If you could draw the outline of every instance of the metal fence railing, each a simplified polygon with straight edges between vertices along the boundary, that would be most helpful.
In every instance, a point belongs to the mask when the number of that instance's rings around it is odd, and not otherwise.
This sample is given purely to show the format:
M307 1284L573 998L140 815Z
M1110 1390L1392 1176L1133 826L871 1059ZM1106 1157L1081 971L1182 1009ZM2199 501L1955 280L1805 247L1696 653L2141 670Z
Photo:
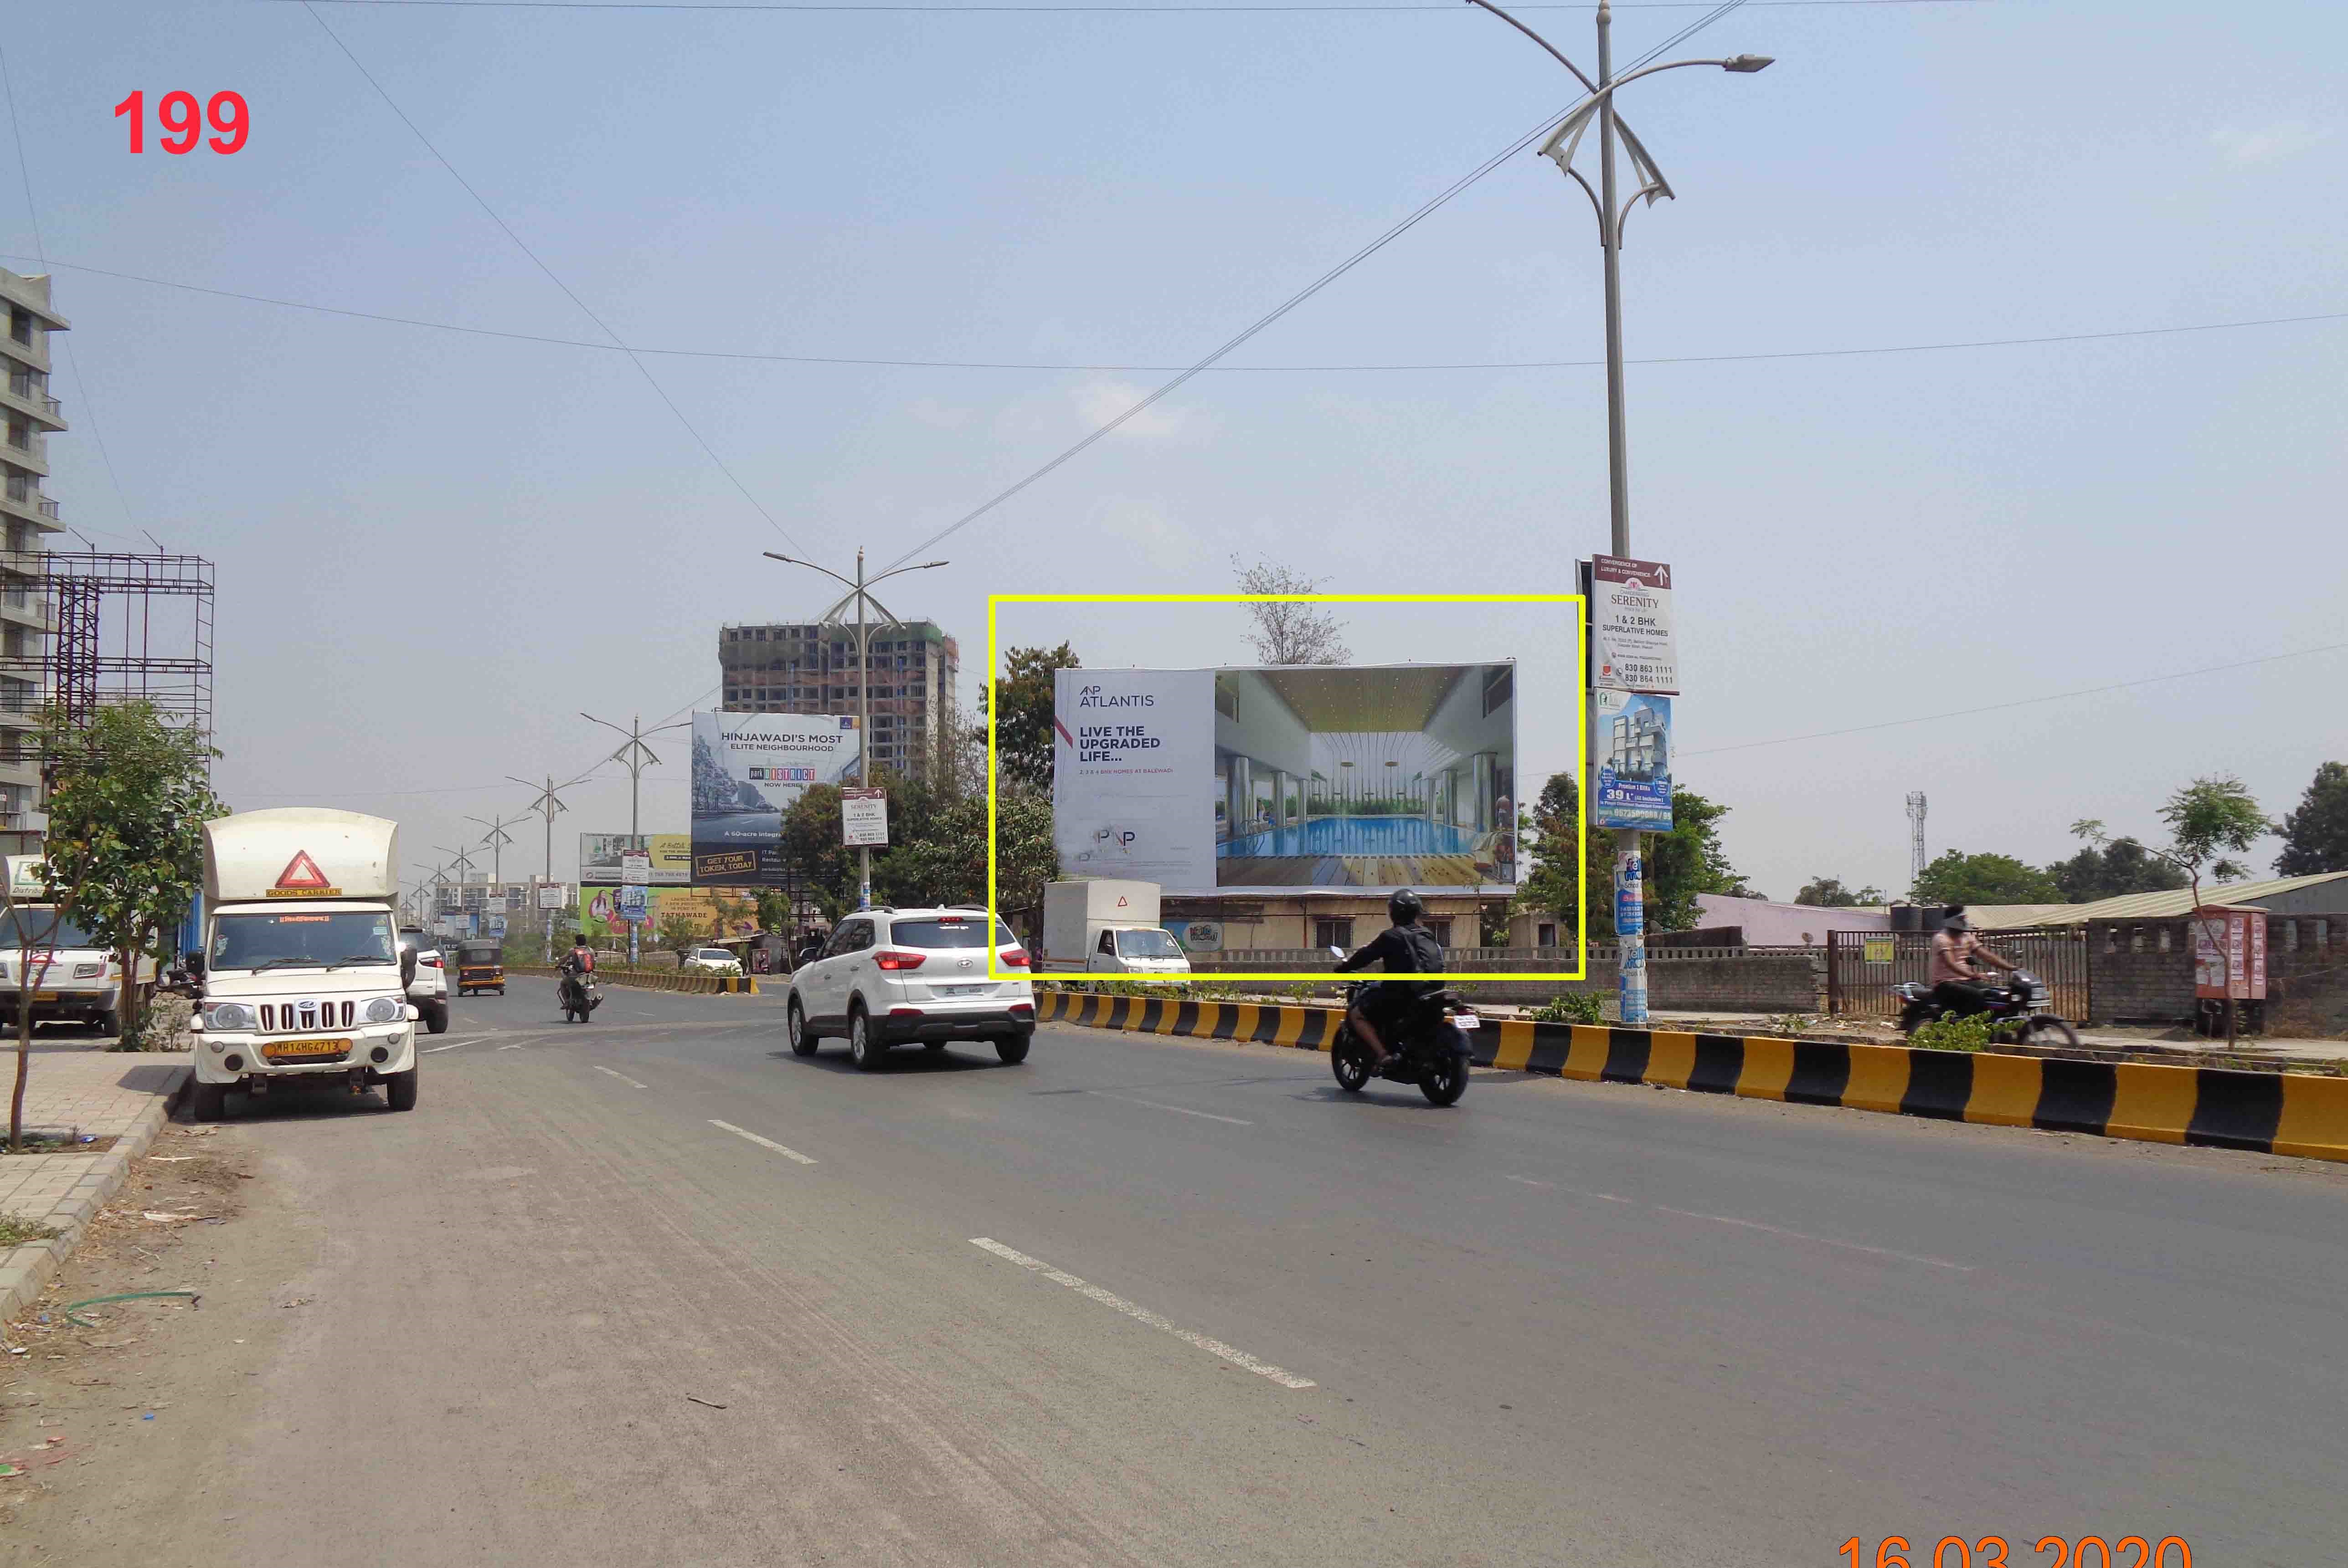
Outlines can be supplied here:
M1925 983L1929 975L1930 933L1828 932L1827 952L1828 1006L1830 1015L1858 1017L1897 1017L1901 1008L1894 989L1903 982ZM2089 1016L2092 955L2085 929L2057 928L1981 933L1984 946L2045 980L2053 991L2053 1012L2067 1020L2084 1020Z

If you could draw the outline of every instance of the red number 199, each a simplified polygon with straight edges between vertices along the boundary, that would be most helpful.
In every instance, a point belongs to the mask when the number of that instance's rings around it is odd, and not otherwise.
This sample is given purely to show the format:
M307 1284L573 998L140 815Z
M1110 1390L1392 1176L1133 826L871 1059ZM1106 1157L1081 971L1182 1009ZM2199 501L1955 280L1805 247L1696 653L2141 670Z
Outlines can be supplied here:
M200 118L194 95L182 90L168 93L158 105L158 118L164 133L158 140L164 150L178 156L193 151L208 120L215 134L208 139L212 150L222 155L235 153L244 145L250 126L247 101L237 92L225 90L213 94ZM129 151L135 155L144 151L144 90L134 90L112 109L115 118L127 118L129 122Z

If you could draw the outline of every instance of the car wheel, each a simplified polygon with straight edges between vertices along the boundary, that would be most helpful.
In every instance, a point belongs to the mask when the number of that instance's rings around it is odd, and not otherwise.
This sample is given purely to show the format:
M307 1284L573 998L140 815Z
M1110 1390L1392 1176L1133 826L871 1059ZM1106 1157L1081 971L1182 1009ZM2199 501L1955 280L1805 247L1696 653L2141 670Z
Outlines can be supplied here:
M1030 1046L1030 1037L1015 1034L999 1037L994 1040L995 1048L1002 1062L1006 1065L1016 1065L1025 1061L1028 1056Z
M191 1119L198 1122L220 1121L224 1116L225 1099L228 1085L194 1080L191 1082L188 1102L188 1112Z
M412 1110L417 1103L418 1088L418 1070L412 1068L404 1072L386 1076L383 1080L388 1108L391 1111L401 1112Z
M426 1004L421 1009L429 1034L438 1035L446 1033L449 1026L449 1013L447 1002L443 999Z
M121 1033L121 1014L119 1008L103 1010L94 1019L95 1026L100 1034L118 1038Z
M860 1003L851 1007L850 1025L850 1051L851 1058L860 1069L869 1071L877 1070L886 1055L886 1048L873 1038L867 1012Z
M790 999L788 1008L788 1035L790 1047L794 1054L802 1057L813 1056L818 1048L819 1038L808 1027L799 999L795 995Z

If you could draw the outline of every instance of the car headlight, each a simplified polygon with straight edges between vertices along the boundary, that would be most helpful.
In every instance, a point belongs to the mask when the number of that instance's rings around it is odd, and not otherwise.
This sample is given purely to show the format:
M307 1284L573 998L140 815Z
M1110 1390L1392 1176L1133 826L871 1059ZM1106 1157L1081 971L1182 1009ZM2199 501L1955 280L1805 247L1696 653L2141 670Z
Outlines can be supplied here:
M366 1002L364 1012L365 1021L373 1024L383 1024L399 1021L405 1015L405 1005L397 999L390 997L377 997Z
M254 1028L257 1021L253 1008L247 1005L231 1002L207 1003L202 1011L207 1030L242 1031Z
M102 962L98 963L77 963L74 965L73 974L74 978L80 979L97 978L104 975L108 965Z

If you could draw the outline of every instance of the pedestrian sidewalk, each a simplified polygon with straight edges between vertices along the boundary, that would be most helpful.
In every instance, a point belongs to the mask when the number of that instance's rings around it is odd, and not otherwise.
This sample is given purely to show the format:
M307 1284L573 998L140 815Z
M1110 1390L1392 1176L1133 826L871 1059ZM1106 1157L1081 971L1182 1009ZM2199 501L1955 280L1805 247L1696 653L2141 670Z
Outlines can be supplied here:
M24 1117L26 1134L115 1138L114 1146L102 1151L14 1155L0 1153L0 1214L56 1228L59 1235L0 1251L0 1324L28 1305L57 1266L68 1255L88 1222L120 1186L131 1161L145 1151L167 1119L169 1104L190 1068L185 1055L98 1051L82 1043L36 1044L32 1048ZM15 1066L14 1042L0 1046L0 1096L13 1087ZM5 1122L0 1120L0 1146L5 1146Z

